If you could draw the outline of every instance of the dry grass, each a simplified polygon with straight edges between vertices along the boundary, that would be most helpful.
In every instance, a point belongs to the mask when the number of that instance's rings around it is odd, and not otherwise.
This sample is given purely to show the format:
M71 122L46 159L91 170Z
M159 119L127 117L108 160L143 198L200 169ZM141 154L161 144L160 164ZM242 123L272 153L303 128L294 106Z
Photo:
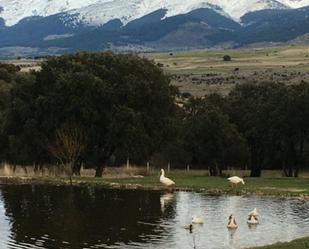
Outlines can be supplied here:
M4 176L27 177L38 177L36 176L45 177L64 177L69 175L67 169L60 169L59 165L46 165L41 169L37 171L34 170L34 166L17 166L14 172L14 166L6 163L0 164L0 176ZM133 177L146 176L150 174L154 173L154 169L152 167L148 172L146 167L139 167L131 164L129 168L125 165L120 167L109 167L105 168L104 173L104 178L122 178ZM81 172L81 177L93 177L95 174L95 170L82 167Z
M0 176L32 177L42 176L43 177L65 177L69 175L67 170L60 170L58 165L46 165L35 173L34 166L31 165L27 166L17 166L14 173L14 166L4 163L0 165ZM157 167L151 166L148 170L146 166L129 165L131 166L127 167L127 165L125 165L118 167L107 167L104 169L103 178L125 178L132 177L137 178L143 176L159 176L161 167ZM208 169L190 169L189 172L186 166L182 169L175 169L171 168L169 172L168 167L163 167L168 174L178 175L199 176L209 176L209 172ZM240 177L250 177L250 170L228 169L230 170L223 170L223 176L227 177L236 175ZM280 170L262 170L262 178L279 178L283 176L283 172ZM81 172L81 177L93 177L95 174L95 169L91 169L82 167ZM309 171L300 171L300 178L309 178Z

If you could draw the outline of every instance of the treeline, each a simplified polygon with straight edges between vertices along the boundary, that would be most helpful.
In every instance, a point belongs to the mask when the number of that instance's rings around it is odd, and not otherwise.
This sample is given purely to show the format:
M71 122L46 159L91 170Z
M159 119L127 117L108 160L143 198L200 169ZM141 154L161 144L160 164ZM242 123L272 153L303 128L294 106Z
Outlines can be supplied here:
M0 151L1 161L9 162L14 165L33 165L37 171L44 165L57 164L61 167L68 167L70 174L78 175L82 164L96 169L96 176L102 176L105 165L115 165L123 163L129 158L134 164L143 164L156 158L179 166L188 164L196 168L209 168L211 175L220 175L225 168L251 168L251 176L260 176L262 169L282 169L286 176L298 176L299 170L308 164L309 94L309 84L304 82L298 85L288 86L274 83L237 85L227 97L214 94L199 98L195 98L179 93L177 89L170 85L169 77L152 61L132 55L118 55L107 53L80 53L48 58L42 65L42 69L37 72L21 73L18 67L0 63Z
M212 94L200 99L191 98L183 107L185 113L178 137L174 145L184 152L177 154L187 155L187 162L196 165L208 165L212 175L220 175L223 169L234 167L250 168L252 177L260 177L262 169L282 169L285 175L297 177L301 168L305 169L309 162L308 144L309 120L309 84L304 82L300 84L287 86L283 84L273 83L236 85L226 98L216 94Z

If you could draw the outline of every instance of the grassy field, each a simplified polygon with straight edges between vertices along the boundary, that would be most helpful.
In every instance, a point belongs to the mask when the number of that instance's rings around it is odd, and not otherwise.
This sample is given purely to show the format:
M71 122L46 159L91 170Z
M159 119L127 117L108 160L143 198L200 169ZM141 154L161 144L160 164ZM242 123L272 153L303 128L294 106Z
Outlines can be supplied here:
M303 239L298 239L291 242L285 243L278 243L273 245L261 247L251 248L252 249L308 249L309 247L309 238L301 238Z
M229 73L234 71L234 69L238 67L245 71L251 72L255 70L275 69L282 72L283 72L287 66L290 70L293 68L299 70L307 71L309 63L309 47L307 46L300 47L292 46L281 46L283 47L260 48L250 48L219 50L202 50L183 52L164 53L144 54L148 58L153 59L157 62L163 64L166 71L171 73L182 74L190 73L197 74L208 72L213 73ZM222 58L225 55L230 55L233 60L229 62L224 62Z
M302 81L309 81L309 46L281 46L283 47L259 48L248 48L225 50L203 50L183 52L164 53L144 54L143 56L152 59L157 63L160 63L163 69L172 76L172 83L180 88L181 92L188 92L195 96L203 96L210 93L218 92L224 95L228 94L235 84L249 82L256 83L268 81L290 84L296 84ZM232 59L230 62L223 62L223 55L230 55Z
M273 177L249 178L245 178L245 185L240 185L236 188L231 187L225 177L211 177L195 173L188 174L181 172L175 172L168 175L176 182L175 189L185 190L204 191L213 194L243 194L247 195L249 194L268 195L291 196L309 195L309 178L301 178L297 179L293 178ZM115 184L119 184L123 186L128 185L138 185L147 188L162 188L161 184L160 184L158 175L153 175L140 178L124 178L118 179L116 178L104 179L104 181Z

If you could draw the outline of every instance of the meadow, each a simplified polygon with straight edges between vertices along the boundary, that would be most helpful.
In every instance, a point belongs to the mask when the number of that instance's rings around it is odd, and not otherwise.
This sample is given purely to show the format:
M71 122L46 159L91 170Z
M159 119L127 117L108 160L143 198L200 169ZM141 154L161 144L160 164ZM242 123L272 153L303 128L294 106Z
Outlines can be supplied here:
M208 170L199 170L171 169L170 173L166 168L166 175L174 180L177 184L172 188L177 191L190 191L205 192L212 195L219 195L223 194L234 195L258 195L286 197L309 198L309 171L302 171L298 178L289 177L283 177L282 171L278 170L262 170L262 176L257 178L249 177L251 171L247 170L224 170L221 177L210 177ZM107 188L124 189L135 189L159 191L163 191L168 190L159 182L160 168L149 167L151 168L131 166L125 166L116 168L110 167L106 168L102 178L94 178L95 171L91 169L81 169L81 176L75 176L72 181L73 185L87 185ZM46 169L40 172L34 172L30 166L26 168L18 167L15 173L7 168L0 169L0 176L3 176L0 182L5 183L5 178L12 178L8 183L58 184L62 185L66 185L70 184L70 178L62 174L55 174L55 171ZM245 185L239 184L236 188L231 186L226 178L235 175L243 177L245 181Z
M244 83L279 82L289 84L296 84L302 81L309 81L309 73L308 69L309 61L309 46L280 46L282 47L258 48L247 48L219 50L202 50L182 52L165 53L143 54L142 56L152 59L162 67L164 71L171 75L173 84L179 87L181 92L187 92L195 96L203 96L209 93L219 92L225 95L238 83ZM223 55L229 55L232 61L223 61Z

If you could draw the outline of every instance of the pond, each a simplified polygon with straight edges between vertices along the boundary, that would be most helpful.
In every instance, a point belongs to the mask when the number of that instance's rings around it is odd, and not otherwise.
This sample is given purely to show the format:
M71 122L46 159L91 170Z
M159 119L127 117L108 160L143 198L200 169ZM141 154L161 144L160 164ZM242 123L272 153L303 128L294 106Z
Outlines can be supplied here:
M0 248L21 248L62 249L97 248L138 249L142 248L177 249L199 248L204 249L243 248L274 243L278 241L287 241L309 235L309 202L297 200L290 200L265 197L250 197L228 196L213 197L205 194L184 192L166 193L139 191L129 191L107 190L97 188L73 187L29 186L0 186ZM247 214L255 207L260 211L260 225L251 227L246 224ZM192 234L182 226L190 223L191 219L195 214L203 217L205 223L201 225L195 225ZM239 228L235 231L229 231L226 227L228 217L232 213L236 216Z

